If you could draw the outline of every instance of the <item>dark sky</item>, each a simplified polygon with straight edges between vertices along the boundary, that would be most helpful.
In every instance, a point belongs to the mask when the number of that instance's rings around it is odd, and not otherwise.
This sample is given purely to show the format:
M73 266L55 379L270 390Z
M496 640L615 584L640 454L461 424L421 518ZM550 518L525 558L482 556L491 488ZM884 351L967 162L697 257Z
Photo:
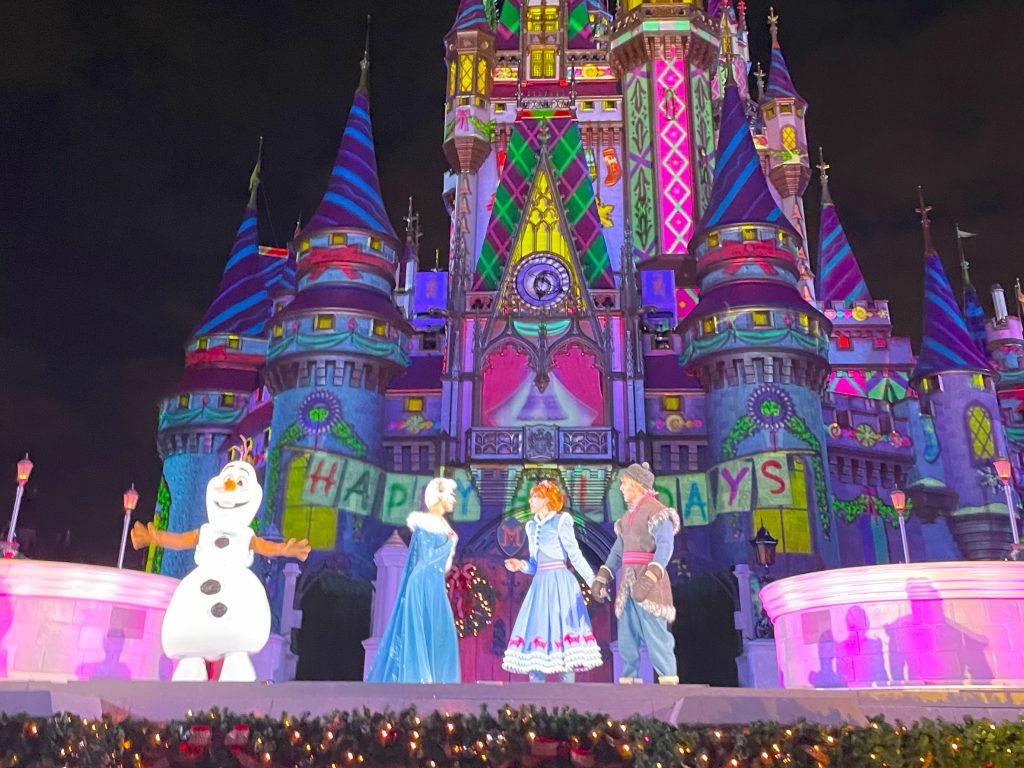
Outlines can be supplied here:
M438 194L445 165L440 147L444 78L441 39L450 24L457 0L331 0L283 2L252 0L110 0L104 1L0 0L0 520L6 520L14 489L14 464L28 450L36 463L18 528L36 528L45 546L60 528L73 528L71 559L114 564L121 528L120 493L133 480L141 491L140 517L151 517L160 468L155 449L156 403L181 374L183 345L212 297L245 202L247 182L259 135L266 136L260 240L283 245L298 215L310 216L324 188L357 78L367 11L373 14L372 71L373 118L385 200L398 231L409 194L414 196L425 223L424 266L444 243L447 226ZM809 103L809 141L826 147L835 199L874 296L890 298L898 332L918 336L922 250L914 212L916 184L925 185L947 271L955 267L954 221L982 236L968 243L979 289L1024 274L1019 232L1024 213L1020 44L1024 4L1003 0L778 0L782 42L797 87ZM767 60L766 0L748 0L754 56ZM817 233L817 182L808 195L809 230Z

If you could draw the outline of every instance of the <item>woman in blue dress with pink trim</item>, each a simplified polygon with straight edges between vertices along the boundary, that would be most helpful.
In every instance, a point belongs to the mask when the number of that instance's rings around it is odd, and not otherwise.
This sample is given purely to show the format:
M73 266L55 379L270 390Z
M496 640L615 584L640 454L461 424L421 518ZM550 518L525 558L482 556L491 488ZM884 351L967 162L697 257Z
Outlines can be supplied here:
M589 583L593 577L593 570L582 555L575 534L572 516L562 512L564 497L558 487L550 481L542 481L530 491L529 503L533 517L526 525L530 556L529 561L509 559L504 562L507 570L532 574L534 578L518 614L502 664L504 670L518 674L528 674L531 682L543 682L548 674L558 674L562 682L573 682L577 671L589 670L602 665L601 654L591 624L579 582L566 565L567 558L578 574Z

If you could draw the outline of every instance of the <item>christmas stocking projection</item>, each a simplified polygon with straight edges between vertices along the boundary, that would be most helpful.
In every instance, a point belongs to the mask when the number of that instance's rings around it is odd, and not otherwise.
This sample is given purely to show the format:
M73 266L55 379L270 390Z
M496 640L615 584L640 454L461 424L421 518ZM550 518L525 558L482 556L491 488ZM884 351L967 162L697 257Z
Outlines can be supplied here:
M267 556L287 556L305 560L311 549L307 540L290 539L285 543L270 542L255 535L250 526L259 509L263 494L253 467L243 460L230 462L208 484L206 494L208 522L196 530L179 533L157 530L151 522L146 527L137 521L131 533L133 547L137 549L153 544L172 549L195 548L196 568L183 578L171 597L162 625L162 642L165 655L178 661L172 680L208 680L206 660L223 660L220 681L254 681L257 677L249 655L260 651L269 639L271 620L270 608L264 586L250 569L254 552Z

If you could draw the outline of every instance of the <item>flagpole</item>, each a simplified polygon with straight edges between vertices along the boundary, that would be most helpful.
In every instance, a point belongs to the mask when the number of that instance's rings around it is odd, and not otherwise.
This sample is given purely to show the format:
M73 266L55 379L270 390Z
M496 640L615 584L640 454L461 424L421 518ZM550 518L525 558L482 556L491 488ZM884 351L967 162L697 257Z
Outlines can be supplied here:
M958 223L955 224L956 238L962 276L962 285L963 301L966 302L967 291L970 284L969 269L969 265L966 259L963 244L963 239L961 236L961 230Z

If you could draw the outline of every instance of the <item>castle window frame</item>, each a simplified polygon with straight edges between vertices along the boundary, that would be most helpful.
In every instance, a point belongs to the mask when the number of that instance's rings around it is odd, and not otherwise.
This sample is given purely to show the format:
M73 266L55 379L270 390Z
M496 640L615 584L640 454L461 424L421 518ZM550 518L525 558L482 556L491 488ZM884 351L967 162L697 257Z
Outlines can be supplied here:
M772 327L772 313L767 310L756 310L751 313L751 320L754 327L763 328Z
M789 114L793 114L794 109L792 104L783 103L779 105L780 114L786 115Z
M883 336L878 336L874 338L873 344L874 348L879 350L883 350L888 348L889 344L888 338Z
M195 348L198 351L204 351L208 349L209 345L209 339L205 336L197 338Z
M971 388L983 391L986 391L986 379L983 373L972 373L969 383Z
M187 409L190 404L190 399L191 399L189 394L179 394L177 401L177 407L180 409Z
M498 102L494 104L494 112L497 114L504 114L506 111L506 104L502 102Z
M239 350L241 347L241 341L239 336L233 335L229 335L226 341L226 345L227 349L235 350Z
M554 79L556 76L556 49L552 46L534 46L530 48L530 64L529 71L531 79Z
M321 313L314 316L314 331L330 331L335 329L336 318L334 314Z
M220 407L227 408L235 407L235 394L232 392L225 392L220 395L219 400Z
M404 406L404 411L412 413L423 413L425 404L424 398L415 396L405 397Z
M711 317L704 318L701 324L701 335L712 335L718 333L718 321L716 316L709 316Z
M853 349L853 342L851 337L841 333L836 336L837 349L845 351Z
M972 453L975 458L982 461L989 461L995 458L996 453L995 436L992 419L987 409L979 403L973 403L967 407L965 413L971 444Z
M591 100L586 100L579 102L580 112L590 112L594 111L595 106L595 102Z
M664 395L662 398L662 410L669 412L681 412L682 408L682 398L678 395Z
M617 100L604 100L602 103L602 111L615 111L617 108Z
M372 335L379 337L386 337L389 329L389 324L385 320L374 319L372 322Z
M347 244L347 235L344 233L339 233L335 232L330 234L330 238L329 242L331 246L339 246Z
M276 338L282 338L284 330L282 324L276 324L273 328L273 336L276 340Z

